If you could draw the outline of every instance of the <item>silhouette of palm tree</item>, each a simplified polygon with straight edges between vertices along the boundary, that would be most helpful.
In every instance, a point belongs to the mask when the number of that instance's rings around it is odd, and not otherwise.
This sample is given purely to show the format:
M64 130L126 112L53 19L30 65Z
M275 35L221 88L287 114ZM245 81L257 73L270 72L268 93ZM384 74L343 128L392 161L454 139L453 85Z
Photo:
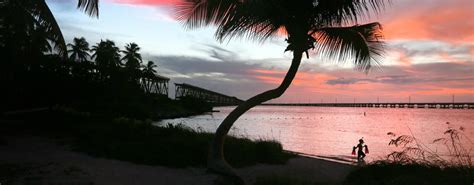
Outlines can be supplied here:
M93 46L92 47L91 51L93 52L92 58L95 59L96 64L101 73L102 78L108 77L112 72L116 70L116 68L121 66L120 59L120 50L115 44L113 41L107 39L106 41L100 40L102 41Z
M140 55L139 51L141 48L135 43L130 43L125 46L125 50L121 50L124 55L121 61L126 61L125 66L127 69L134 70L138 70L140 67L142 60L141 53Z
M11 25L18 26L18 24L27 24L22 26L24 31L34 28L39 25L48 33L47 39L54 44L54 49L62 56L67 56L67 48L62 34L58 24L55 19L45 0L6 0L0 3L2 25L1 27L6 27L3 25ZM78 3L77 7L83 10L92 16L98 16L98 0L78 0ZM33 22L35 26L31 26ZM12 21L9 23L7 22Z
M231 166L224 160L223 147L225 137L236 120L249 109L264 102L281 96L290 85L296 74L304 52L309 57L308 50L315 49L321 55L343 60L353 59L357 69L368 71L382 54L383 44L380 23L372 23L358 26L357 21L359 15L369 15L369 10L375 10L372 12L379 13L387 3L382 0L307 0L301 1L285 0L185 0L176 7L176 15L189 28L196 28L211 25L217 26L216 37L219 41L229 40L235 37L242 36L259 41L264 41L270 37L277 35L286 35L288 46L285 51L293 51L293 58L290 68L280 85L276 88L257 95L242 103L225 118L219 126L210 147L208 158L208 170L239 178ZM357 25L346 27L351 23L355 23Z
M153 61L148 61L147 65L143 67L142 72L143 77L142 78L142 85L146 93L150 93L151 91L151 87L155 80L156 80L156 76L155 73L157 72L154 68L158 67L157 66Z
M84 37L80 37L82 38L74 38L73 40L73 44L69 43L67 46L71 48L68 52L70 55L70 60L82 62L85 62L91 57L89 53L88 53L90 49L89 46L89 44Z
M153 75L153 77L156 72L157 72L154 68L158 67L157 66L153 61L148 61L147 65L145 66L144 66L143 70L142 70L144 74L149 75Z

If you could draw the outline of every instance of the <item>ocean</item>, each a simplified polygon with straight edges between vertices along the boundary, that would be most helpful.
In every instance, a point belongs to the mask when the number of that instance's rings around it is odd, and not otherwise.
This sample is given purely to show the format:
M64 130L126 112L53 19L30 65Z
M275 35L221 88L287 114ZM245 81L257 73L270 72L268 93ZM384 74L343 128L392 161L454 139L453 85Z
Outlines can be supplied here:
M446 157L450 153L442 142L432 143L435 139L449 137L444 132L450 128L458 129L464 147L472 150L471 155L474 155L474 110L462 109L419 109L397 108L358 108L324 107L280 106L257 106L246 113L235 123L229 134L234 136L250 138L254 140L263 139L271 139L281 142L285 150L343 160L353 160L355 156L351 155L352 147L357 145L359 139L363 138L370 151L366 159L370 161L384 158L392 152L400 150L400 148L388 144L393 137L387 133L391 132L397 135L410 135L415 137L418 144ZM186 118L163 120L154 124L158 126L168 124L181 124L192 129L204 132L214 132L225 117L235 107L218 107L213 110L220 111Z

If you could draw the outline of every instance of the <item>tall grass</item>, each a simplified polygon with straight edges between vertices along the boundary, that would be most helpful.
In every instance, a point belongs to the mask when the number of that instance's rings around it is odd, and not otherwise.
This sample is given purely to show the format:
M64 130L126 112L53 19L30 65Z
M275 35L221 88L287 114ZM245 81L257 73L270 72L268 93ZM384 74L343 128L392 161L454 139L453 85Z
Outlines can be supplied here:
M471 152L473 148L473 144L469 137L464 133L465 129L461 127L456 128L448 122L448 128L443 132L443 136L432 141L432 143L445 147L449 157L442 156L438 151L432 149L415 137L410 130L411 135L398 135L392 132L386 134L392 137L388 145L395 146L398 150L391 153L383 160L376 161L366 166L359 168L348 175L343 184L348 185L376 185L380 184L387 185L418 185L422 184L431 185L472 185L474 182L474 169Z
M445 157L436 150L432 149L415 137L410 129L411 135L402 135L398 136L392 132L386 134L392 137L388 145L394 146L402 150L392 152L392 153L387 156L387 160L390 161L400 163L420 163L444 167L454 166L455 167L473 167L472 151L474 146L474 144L464 132L465 130L462 126L457 129L447 121L448 128L443 134L443 136L432 141L433 144L440 145L445 148L448 153L447 157Z

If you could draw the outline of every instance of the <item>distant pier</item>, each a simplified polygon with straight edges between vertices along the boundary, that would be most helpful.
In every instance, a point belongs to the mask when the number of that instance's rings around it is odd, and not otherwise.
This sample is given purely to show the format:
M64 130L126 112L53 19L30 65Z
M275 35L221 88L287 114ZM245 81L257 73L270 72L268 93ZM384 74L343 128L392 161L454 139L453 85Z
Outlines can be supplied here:
M461 102L455 103L267 103L262 105L267 106L303 106L326 107L357 107L378 108L409 108L416 109L414 108L435 109L474 109L474 102L465 103Z

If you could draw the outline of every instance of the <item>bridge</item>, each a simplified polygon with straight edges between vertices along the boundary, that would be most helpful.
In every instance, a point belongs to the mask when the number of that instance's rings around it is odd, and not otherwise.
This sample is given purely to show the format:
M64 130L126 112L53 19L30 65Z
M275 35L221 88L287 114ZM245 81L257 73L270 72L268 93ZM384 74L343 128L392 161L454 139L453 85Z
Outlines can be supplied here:
M170 79L166 77L158 75L154 75L147 78L142 79L141 84L146 93L155 94L159 94L168 96L168 83Z
M176 99L180 99L183 97L193 97L198 99L203 100L215 106L224 106L237 105L241 103L243 101L235 97L228 96L223 94L202 88L184 83L180 84L175 84L175 97Z
M269 106L305 106L326 107L356 107L379 108L417 108L440 109L474 109L474 102L463 102L449 103L443 102L445 103L296 103L298 104L290 103L267 103L262 105Z

